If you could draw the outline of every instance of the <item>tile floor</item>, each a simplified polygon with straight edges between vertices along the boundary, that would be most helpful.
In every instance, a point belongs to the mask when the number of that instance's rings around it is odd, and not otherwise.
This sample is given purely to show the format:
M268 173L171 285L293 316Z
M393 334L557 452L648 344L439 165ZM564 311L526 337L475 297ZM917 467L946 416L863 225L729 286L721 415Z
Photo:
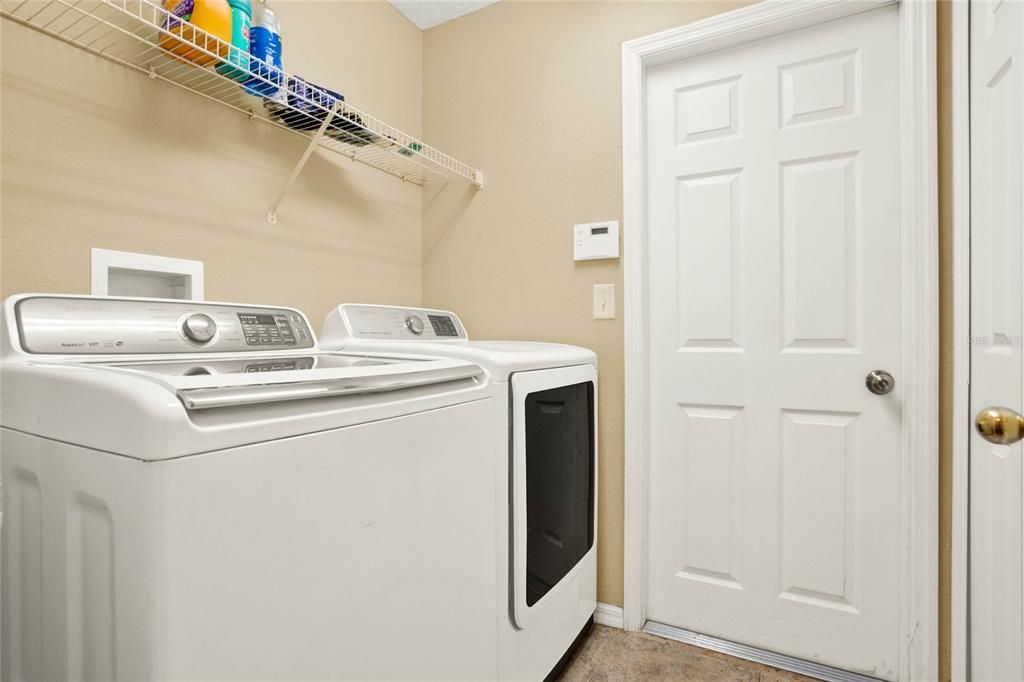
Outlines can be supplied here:
M579 648L560 678L558 682L640 682L647 681L742 682L799 682L813 679L807 677L644 633L629 632L594 624L588 637Z

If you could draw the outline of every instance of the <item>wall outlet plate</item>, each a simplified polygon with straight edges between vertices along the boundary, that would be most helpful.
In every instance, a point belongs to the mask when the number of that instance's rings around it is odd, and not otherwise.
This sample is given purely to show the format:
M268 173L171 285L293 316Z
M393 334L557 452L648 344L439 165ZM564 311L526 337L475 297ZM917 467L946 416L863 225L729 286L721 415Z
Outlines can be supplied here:
M619 258L619 221L604 221L592 223L574 225L573 231L574 249L574 260L578 261L602 259L614 259Z

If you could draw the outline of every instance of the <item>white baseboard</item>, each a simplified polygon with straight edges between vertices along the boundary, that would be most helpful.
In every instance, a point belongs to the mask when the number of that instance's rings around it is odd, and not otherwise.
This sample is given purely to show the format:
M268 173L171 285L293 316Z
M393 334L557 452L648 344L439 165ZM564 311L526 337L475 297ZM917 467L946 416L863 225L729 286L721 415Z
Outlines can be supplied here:
M624 627L624 615L623 608L609 604L598 602L594 617L594 622L598 624L621 629Z

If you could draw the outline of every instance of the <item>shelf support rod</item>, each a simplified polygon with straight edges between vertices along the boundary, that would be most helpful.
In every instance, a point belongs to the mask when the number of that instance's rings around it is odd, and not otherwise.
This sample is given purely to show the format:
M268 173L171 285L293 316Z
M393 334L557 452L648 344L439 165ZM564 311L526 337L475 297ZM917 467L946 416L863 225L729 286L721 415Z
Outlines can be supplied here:
M310 140L304 152L268 211L267 219L270 224L277 224L277 210L315 149L319 144L331 122L342 105L342 101L338 99L328 112L316 133Z

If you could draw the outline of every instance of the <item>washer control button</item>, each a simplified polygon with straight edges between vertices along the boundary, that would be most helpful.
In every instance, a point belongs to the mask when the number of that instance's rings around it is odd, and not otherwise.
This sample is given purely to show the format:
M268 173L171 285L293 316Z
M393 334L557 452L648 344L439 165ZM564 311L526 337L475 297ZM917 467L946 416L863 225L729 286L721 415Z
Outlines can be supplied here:
M216 322L209 316L201 313L195 313L188 316L183 323L183 332L187 338L197 343L202 344L208 343L215 336L217 328Z
M422 335L424 328L424 322L418 315L409 315L405 320L405 326L415 335Z

